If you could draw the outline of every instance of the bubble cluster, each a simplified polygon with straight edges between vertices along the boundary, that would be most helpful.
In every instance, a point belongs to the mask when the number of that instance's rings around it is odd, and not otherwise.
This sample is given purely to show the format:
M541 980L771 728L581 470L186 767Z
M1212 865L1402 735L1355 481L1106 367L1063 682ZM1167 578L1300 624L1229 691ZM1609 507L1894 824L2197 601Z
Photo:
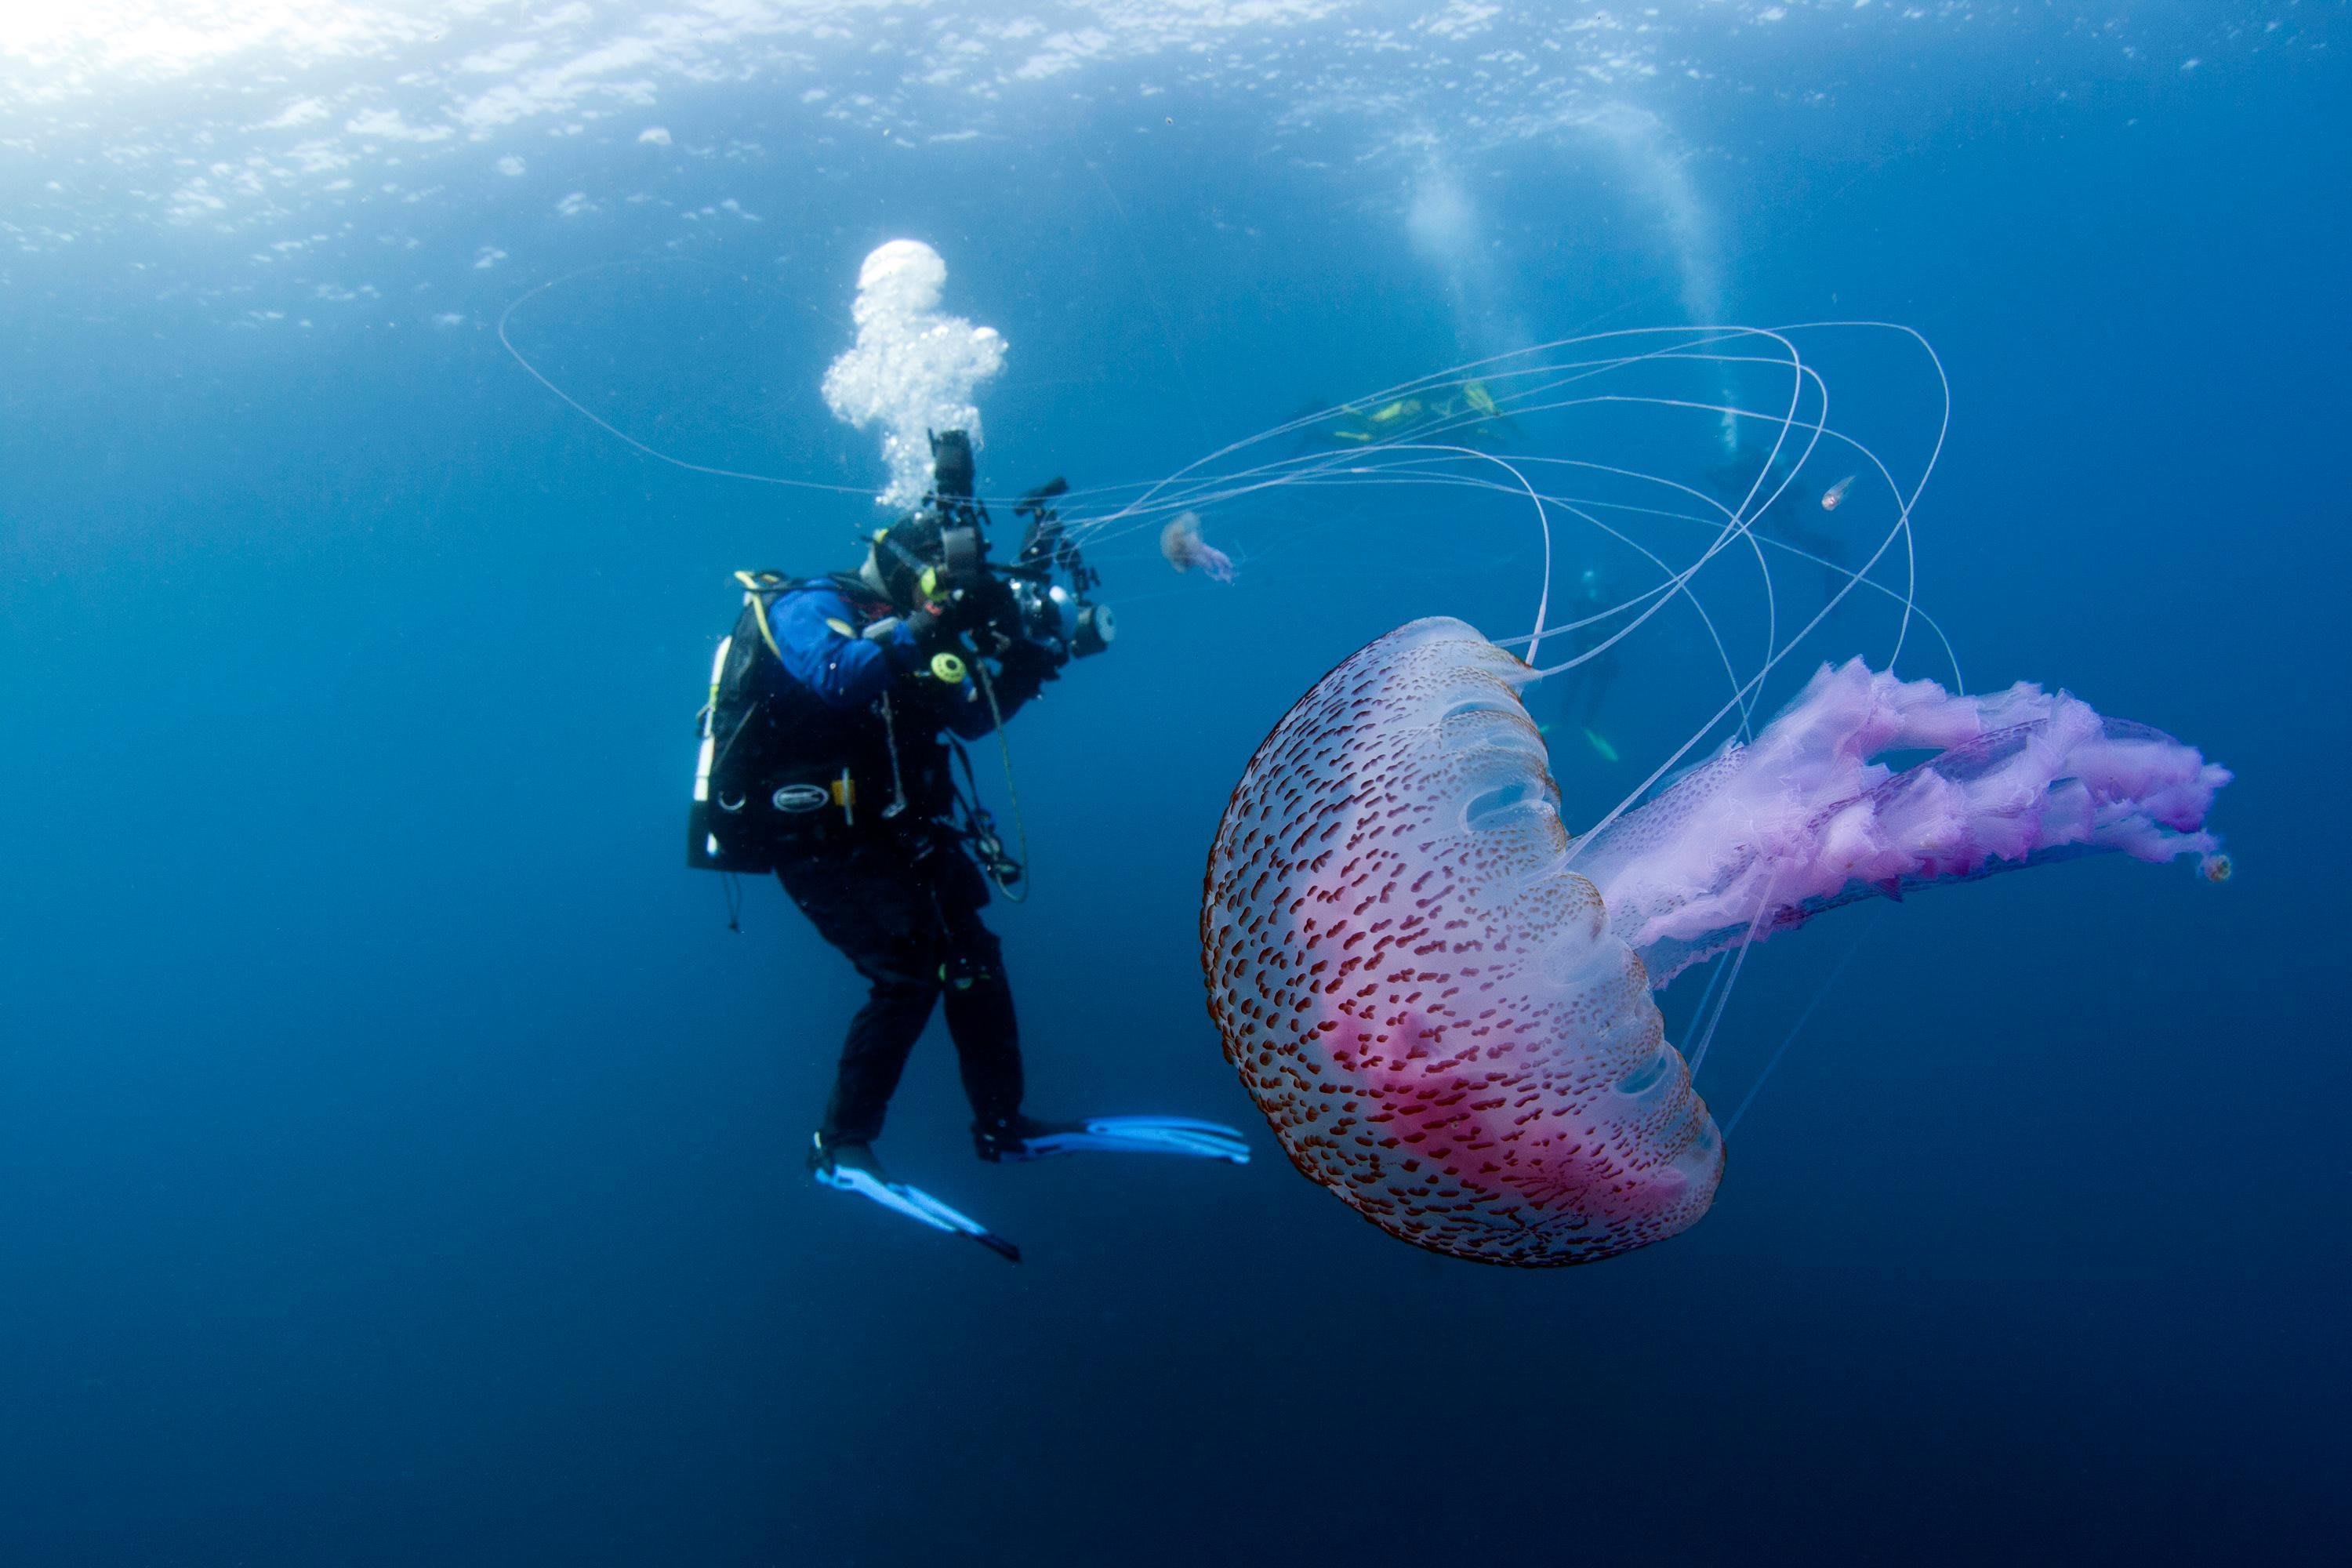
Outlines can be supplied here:
M921 241L899 238L871 251L861 267L853 310L856 341L830 365L822 384L827 405L837 417L861 430L878 425L890 482L877 499L882 506L902 510L918 503L929 489L931 472L930 433L964 429L977 450L982 443L980 412L973 400L977 385L1001 370L1007 344L997 331L939 310L949 270L938 252Z

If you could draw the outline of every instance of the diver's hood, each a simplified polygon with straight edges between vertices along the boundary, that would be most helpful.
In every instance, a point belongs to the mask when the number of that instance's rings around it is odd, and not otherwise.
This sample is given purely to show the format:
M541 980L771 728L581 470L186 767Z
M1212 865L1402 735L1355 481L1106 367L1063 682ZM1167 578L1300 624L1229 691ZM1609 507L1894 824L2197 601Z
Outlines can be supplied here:
M921 581L926 573L940 566L942 559L941 527L937 518L928 510L910 514L883 531L875 542L868 563L885 596L901 610L913 608L925 597Z

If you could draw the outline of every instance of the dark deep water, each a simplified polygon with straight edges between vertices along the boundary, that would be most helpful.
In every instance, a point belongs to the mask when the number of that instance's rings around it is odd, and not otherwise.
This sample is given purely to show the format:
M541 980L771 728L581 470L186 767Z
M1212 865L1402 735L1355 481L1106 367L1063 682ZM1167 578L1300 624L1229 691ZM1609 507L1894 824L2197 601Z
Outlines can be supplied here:
M688 475L614 442L518 370L490 327L531 286L608 262L516 310L516 344L606 416L692 461L867 485L874 450L816 398L861 256L911 233L948 258L948 308L1003 330L1013 358L983 391L988 487L1144 480L1297 411L1523 339L1688 319L1687 254L1618 145L1566 131L1505 141L1436 123L1479 227L1450 282L1406 237L1415 155L1364 118L1282 120L1281 89L1190 79L1142 97L1143 66L1045 79L971 140L905 145L802 115L792 89L680 85L570 140L509 131L532 172L496 174L487 142L424 199L250 226L131 218L48 244L30 216L86 126L12 142L16 244L0 281L0 1561L15 1563L1034 1563L2333 1559L2345 1519L2346 1063L2341 1016L2345 500L2352 134L2338 5L2284 7L2295 48L2226 41L2125 58L2080 30L1983 26L1730 43L1709 85L1637 85L1687 155L1724 311L1753 323L1863 315L1916 326L1953 376L1952 438L1918 515L1922 592L1981 688L2038 679L2188 738L2238 773L2217 811L2237 879L2099 859L1840 915L1751 955L1700 1088L1732 1105L1853 942L1865 942L1736 1136L1715 1212L1685 1237L1587 1270L1523 1273L1460 1266L1390 1241L1292 1173L1221 1058L1200 998L1200 868L1226 791L1265 728L1345 652L1414 614L1521 618L1528 540L1479 543L1381 499L1358 526L1327 496L1293 533L1261 502L1233 589L1170 575L1140 535L1101 553L1123 637L1013 726L1037 896L992 911L1018 990L1035 1108L1203 1114L1250 1132L1248 1169L1139 1160L975 1165L944 1038L919 1047L882 1147L893 1168L1023 1241L1022 1268L807 1184L799 1162L857 984L770 885L729 933L719 883L678 865L692 716L739 566L845 567L866 501ZM1628 753L1663 754L1680 732L1627 714ZM334 241L266 265L267 241L318 227ZM732 195L756 222L679 216ZM1562 776L1571 801L1628 786Z

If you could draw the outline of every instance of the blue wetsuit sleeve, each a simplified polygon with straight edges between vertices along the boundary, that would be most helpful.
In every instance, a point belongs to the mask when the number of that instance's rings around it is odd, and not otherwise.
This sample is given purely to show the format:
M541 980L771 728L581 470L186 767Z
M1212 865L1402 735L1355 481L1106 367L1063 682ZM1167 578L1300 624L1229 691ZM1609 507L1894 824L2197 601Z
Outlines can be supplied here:
M882 694L895 675L916 660L913 636L901 625L887 643L867 640L856 634L856 618L842 595L828 589L803 589L777 599L770 613L771 627L784 670L830 707L844 709L862 707Z

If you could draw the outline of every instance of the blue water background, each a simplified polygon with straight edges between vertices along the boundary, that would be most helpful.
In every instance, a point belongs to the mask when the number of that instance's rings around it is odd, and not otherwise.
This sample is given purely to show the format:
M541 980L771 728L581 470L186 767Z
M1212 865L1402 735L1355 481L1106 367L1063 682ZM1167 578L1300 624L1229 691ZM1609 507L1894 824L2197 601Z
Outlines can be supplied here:
M2190 739L2239 773L2219 807L2237 880L2103 859L1840 915L1752 954L1701 1088L1730 1105L1853 942L1864 943L1733 1141L1720 1201L1685 1237L1591 1270L1528 1274L1452 1264L1388 1240L1290 1172L1222 1060L1202 1005L1194 922L1208 836L1250 747L1323 668L1402 618L1438 611L1519 630L1529 541L1481 542L1382 503L1243 534L1234 588L1170 575L1140 535L1102 558L1124 636L1013 727L1037 896L999 910L1040 1111L1187 1111L1246 1126L1257 1162L975 1165L943 1037L920 1047L882 1147L895 1167L1024 1242L1022 1268L806 1184L799 1163L856 984L769 886L728 931L718 882L679 866L691 721L735 566L845 566L866 503L682 474L612 441L520 373L487 326L522 289L574 268L664 254L627 213L502 226L507 266L455 278L468 322L243 334L28 260L0 300L10 366L0 427L0 1558L27 1563L1548 1562L2326 1558L2346 1519L2344 888L2347 299L2352 126L2341 62L2320 53L2242 82L2153 71L2052 99L1854 78L1837 117L1759 98L1692 125L1739 320L1883 317L1925 331L1953 376L1952 440L1918 519L1926 596L1979 688L2035 678ZM1066 115L1050 142L876 152L822 181L780 158L736 178L765 231L682 260L592 273L517 312L516 340L647 439L701 462L869 484L871 445L826 417L814 382L845 341L848 279L873 244L914 234L950 258L952 307L1003 328L1015 357L985 404L991 488L1144 479L1293 413L1475 352L1401 230L1394 170L1262 153L1230 104L1176 96ZM1471 160L1509 310L1535 334L1682 319L1658 231L1590 159L1524 150ZM465 207L406 231L460 258L488 238ZM672 120L756 121L761 107L719 93ZM1627 752L1656 756L1680 731L1627 714Z

